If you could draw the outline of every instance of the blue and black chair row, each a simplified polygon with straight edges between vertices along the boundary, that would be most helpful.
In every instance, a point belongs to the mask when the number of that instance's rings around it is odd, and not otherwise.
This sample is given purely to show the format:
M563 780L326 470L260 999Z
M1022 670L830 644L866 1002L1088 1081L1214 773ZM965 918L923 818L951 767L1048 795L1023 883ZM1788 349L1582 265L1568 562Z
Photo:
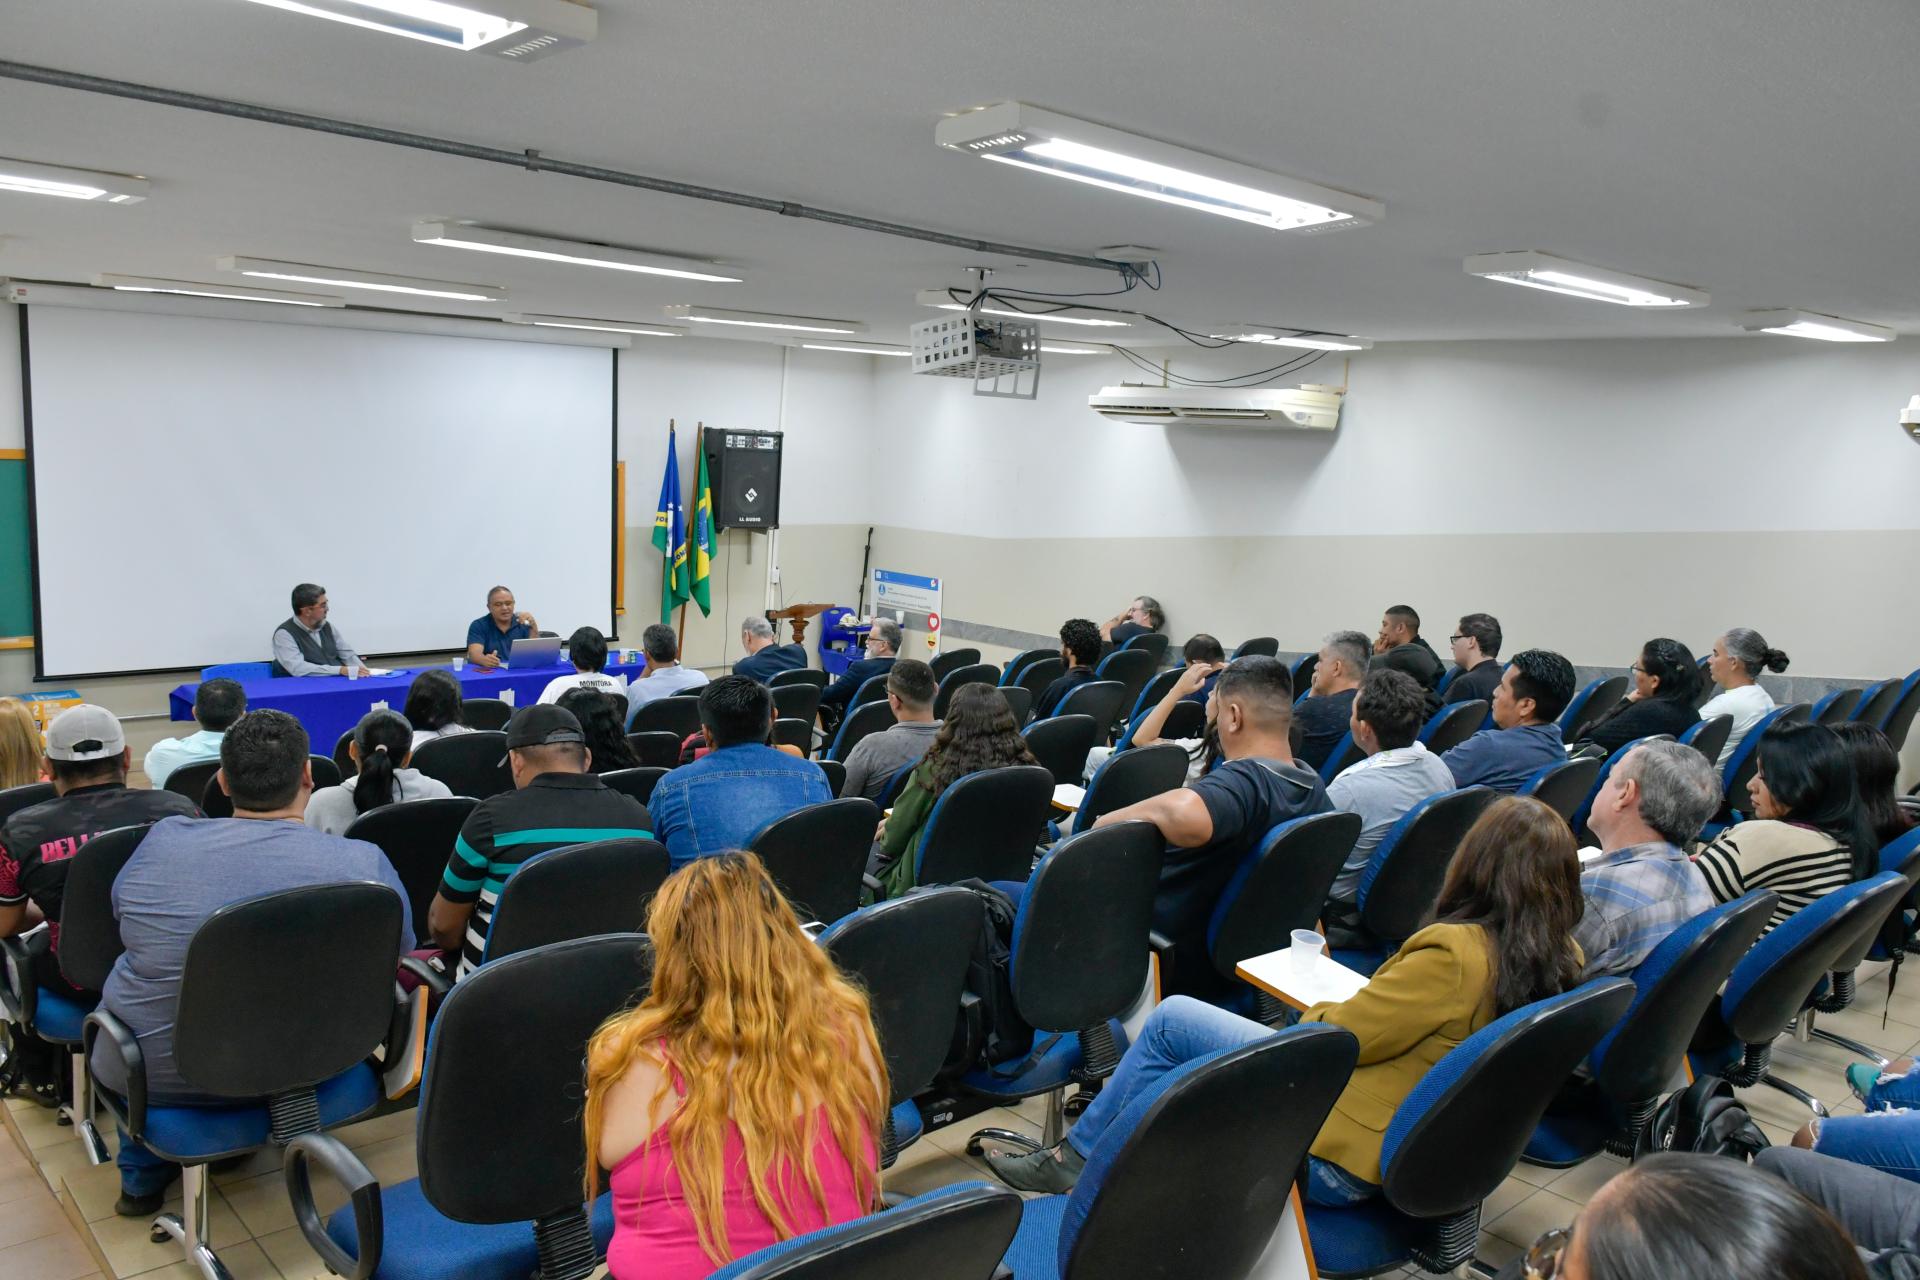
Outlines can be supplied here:
M1361 923L1371 945L1332 950L1332 957L1353 970L1370 975L1422 926L1436 901L1449 863L1464 834L1499 795L1486 787L1471 787L1433 795L1420 803L1387 830L1362 873L1356 900Z
M1920 879L1920 828L1916 828L1888 843L1880 852L1878 871L1900 875L1908 883L1908 892L1900 897L1879 930L1873 936L1863 959L1890 962L1889 993L1897 979L1898 970L1913 944L1920 912L1916 912ZM1796 1030L1841 1046L1886 1067L1889 1059L1863 1043L1818 1027L1818 1013L1837 1013L1852 1003L1856 979L1853 965L1831 972L1827 989L1819 992Z
M1271 1025L1285 1012L1276 997L1237 982L1237 965L1243 960L1288 947L1294 929L1313 928L1319 919L1334 882L1361 833L1363 822L1358 814L1331 812L1294 819L1274 827L1241 862L1219 896L1207 928L1208 959L1217 974L1235 985L1236 997L1227 1005L1234 1011Z
M981 651L976 648L961 648L942 652L929 660L929 665L933 672L936 681L943 681L951 672L981 663ZM997 682L999 672L997 668L993 672L994 679L989 682Z
M1590 726L1616 707L1627 692L1628 682L1624 675L1596 679L1577 692L1563 711L1559 719L1563 740L1568 743L1578 742Z

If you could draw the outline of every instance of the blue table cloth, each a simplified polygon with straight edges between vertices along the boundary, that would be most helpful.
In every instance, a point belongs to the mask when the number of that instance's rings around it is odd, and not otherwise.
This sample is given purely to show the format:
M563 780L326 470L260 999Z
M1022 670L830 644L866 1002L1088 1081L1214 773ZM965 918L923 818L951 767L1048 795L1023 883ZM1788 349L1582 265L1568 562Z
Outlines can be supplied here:
M391 676L348 679L342 676L275 678L241 681L250 709L268 708L284 711L298 718L309 733L313 753L330 756L338 739L353 728L378 701L402 712L410 683L425 667L395 670ZM553 679L572 670L570 663L543 667L482 670L469 665L458 672L444 666L460 682L464 698L501 698L504 691L511 690L515 707L531 706ZM169 695L171 720L191 721L194 698L200 683L179 684ZM610 675L625 675L630 682L644 671L644 660L626 663L610 661L603 670Z

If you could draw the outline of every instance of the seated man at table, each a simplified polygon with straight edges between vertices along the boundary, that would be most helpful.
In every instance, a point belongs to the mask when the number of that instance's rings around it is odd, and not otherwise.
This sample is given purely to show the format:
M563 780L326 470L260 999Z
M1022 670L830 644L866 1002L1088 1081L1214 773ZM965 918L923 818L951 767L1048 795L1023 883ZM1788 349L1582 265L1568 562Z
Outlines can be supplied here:
M278 676L318 676L347 675L352 668L362 677L371 674L346 639L328 620L329 606L325 588L310 582L295 586L291 594L293 615L277 628L271 639L273 675Z
M515 612L515 601L512 591L504 586L494 586L487 595L487 615L472 621L467 632L466 656L469 662L481 669L497 669L509 661L514 641L538 634L537 622L529 612Z
M480 963L501 889L515 868L537 854L568 845L619 838L653 838L653 823L646 807L633 797L612 790L588 770L592 759L579 721L569 711L554 705L537 705L516 711L505 732L514 790L489 797L471 812L463 824L427 917L433 943L445 952L459 951L456 982L470 975Z
M219 780L235 807L232 818L168 817L155 824L113 883L112 902L125 952L115 963L102 992L101 1006L132 1030L143 1054L149 1100L192 1101L196 1095L180 1074L173 1053L174 1020L187 951L195 931L219 908L235 902L288 889L353 881L378 881L406 900L405 890L383 852L374 845L312 830L302 820L312 786L308 736L297 720L281 711L256 710L239 719L223 739ZM116 1213L144 1218L156 1212L178 1169L121 1132L118 1158L122 1190ZM102 1037L90 1064L95 1078L118 1093L126 1089L121 1060ZM414 944L408 914L399 915L399 946L403 952ZM299 992L300 999L323 999L325 990Z
M1212 772L1181 788L1102 815L1095 827L1133 820L1152 822L1167 842L1153 914L1153 927L1171 939L1175 947L1174 982L1184 993L1208 996L1226 989L1208 959L1206 932L1216 902L1245 855L1254 849L1271 828L1291 819L1329 810L1330 804L1320 777L1292 758L1290 740L1292 689L1289 668L1275 657L1244 657L1229 665L1220 675L1208 705L1208 724L1217 731L1222 761Z
M834 799L824 773L815 763L782 752L769 745L774 706L770 688L747 676L731 675L712 682L699 695L699 713L709 750L702 757L668 772L653 791L650 804L659 838L668 849L674 871L699 857L742 848L766 824L795 810Z
M196 691L192 714L199 727L196 732L181 738L161 739L144 756L143 767L151 787L162 788L174 770L184 765L218 759L224 733L246 710L246 698L242 685L231 679L218 678L202 682Z
M798 643L776 644L773 624L763 615L749 615L742 623L741 637L746 656L736 662L732 669L734 674L750 677L765 684L782 671L802 669L808 665L806 650Z
M59 971L56 952L65 878L71 859L91 837L114 828L151 823L170 815L198 816L196 804L172 792L128 789L125 782L131 758L118 719L101 707L83 703L61 712L48 727L44 764L56 797L13 813L0 828L0 937L16 937L47 920L49 928L26 939L33 975L40 985L71 995L75 990ZM50 1107L56 1100L55 1049L37 1038L16 1036L13 1043L23 1065L30 1097Z
M1567 759L1558 718L1574 694L1575 676L1571 663L1557 652L1534 649L1515 654L1494 690L1491 712L1496 728L1481 730L1441 756L1459 788L1480 785L1510 794L1517 793L1538 769Z
M846 672L822 693L820 703L823 725L844 714L858 690L867 679L888 673L895 664L902 637L901 626L892 619L880 618L873 623L867 638L864 657L851 662Z
M705 685L709 678L700 670L683 666L679 659L678 637L672 626L657 623L646 626L642 634L642 648L646 669L629 683L626 693L629 719L639 707L657 699L671 696L678 691Z
M596 628L588 626L576 629L567 642L567 654L573 668L572 674L558 676L548 683L538 699L538 703L557 703L562 695L576 688L586 688L623 697L626 692L625 676L609 676L604 671L609 654L605 636Z

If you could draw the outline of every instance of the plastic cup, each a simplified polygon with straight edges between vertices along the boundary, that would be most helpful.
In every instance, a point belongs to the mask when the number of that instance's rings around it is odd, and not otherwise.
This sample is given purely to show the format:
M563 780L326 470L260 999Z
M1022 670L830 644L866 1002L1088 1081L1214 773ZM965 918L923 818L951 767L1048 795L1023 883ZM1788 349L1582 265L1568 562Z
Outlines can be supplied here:
M1312 930L1297 929L1292 931L1290 952L1294 969L1297 974L1307 974L1315 967L1318 957L1325 952L1326 941L1322 935Z
M452 659L452 669L457 672L463 670L466 664L466 659L463 657L456 657Z
M499 699L511 707L515 704L515 691L510 687L501 689L499 695Z
M346 678L351 681L359 679L359 669L356 664L350 663L345 665L345 670Z

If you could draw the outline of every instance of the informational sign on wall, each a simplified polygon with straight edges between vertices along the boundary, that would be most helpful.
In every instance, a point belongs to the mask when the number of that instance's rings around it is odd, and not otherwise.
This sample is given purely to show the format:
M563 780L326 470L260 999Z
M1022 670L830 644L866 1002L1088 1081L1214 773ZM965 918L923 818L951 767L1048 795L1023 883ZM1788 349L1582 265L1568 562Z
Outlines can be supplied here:
M905 629L926 633L928 650L937 652L942 611L942 579L880 569L871 572L874 616L893 618Z

